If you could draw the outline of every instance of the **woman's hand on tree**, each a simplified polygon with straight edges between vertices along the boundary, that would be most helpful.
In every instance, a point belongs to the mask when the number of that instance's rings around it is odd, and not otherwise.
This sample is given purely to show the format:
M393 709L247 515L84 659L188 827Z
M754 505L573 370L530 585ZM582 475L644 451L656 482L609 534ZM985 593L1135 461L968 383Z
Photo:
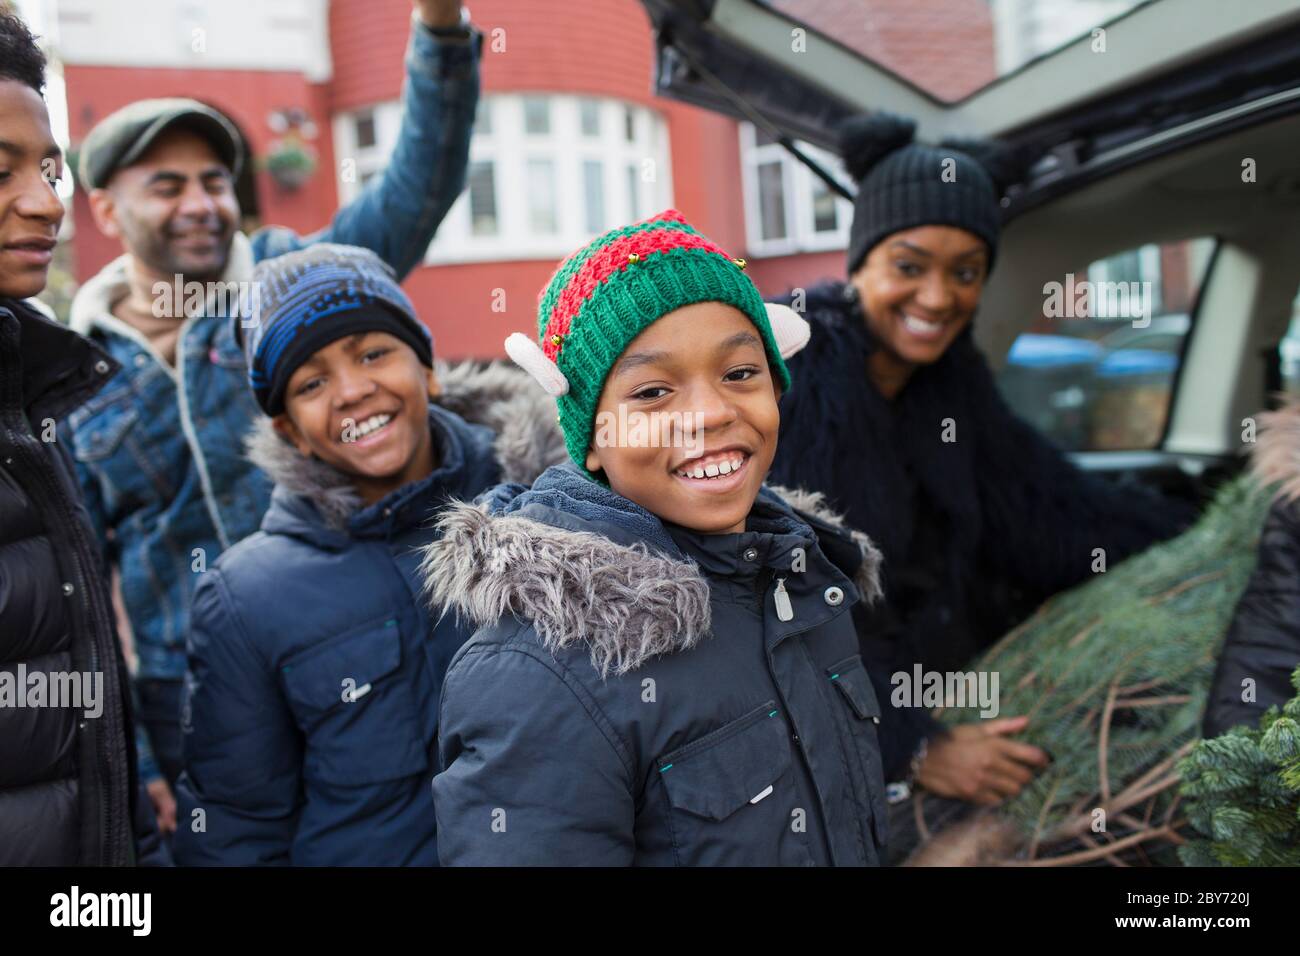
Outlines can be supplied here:
M991 807L1017 794L1051 759L1041 748L1007 738L1026 727L1029 718L1022 716L958 725L948 734L930 739L926 757L918 769L915 782L927 791L943 796Z

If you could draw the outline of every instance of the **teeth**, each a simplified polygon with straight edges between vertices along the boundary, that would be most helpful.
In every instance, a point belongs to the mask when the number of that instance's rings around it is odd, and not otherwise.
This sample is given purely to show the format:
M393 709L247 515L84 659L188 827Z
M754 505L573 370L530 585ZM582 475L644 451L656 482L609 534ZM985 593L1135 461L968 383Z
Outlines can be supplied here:
M699 479L711 479L727 475L740 469L745 460L745 456L730 460L724 459L718 462L712 462L704 466L697 465L680 468L675 472L681 477Z
M354 434L356 438L361 438L382 427L391 421L392 416L387 414L381 414L372 416L358 424L355 428Z
M927 335L931 335L938 332L943 328L942 323L938 322L932 322L910 315L904 314L904 325L910 331L918 334Z

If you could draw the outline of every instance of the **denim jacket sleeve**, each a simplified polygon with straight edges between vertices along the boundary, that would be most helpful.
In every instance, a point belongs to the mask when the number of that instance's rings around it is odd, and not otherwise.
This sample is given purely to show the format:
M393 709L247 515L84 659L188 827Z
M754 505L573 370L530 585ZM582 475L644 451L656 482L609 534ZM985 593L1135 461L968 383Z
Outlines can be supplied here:
M138 772L141 782L146 785L164 776L153 752L151 743L146 729L141 721L136 721L134 733L138 765ZM133 698L133 707L138 714L139 706L135 689L134 676L131 680L131 691Z
M74 460L74 471L91 524L95 542L100 550L104 580L110 580L113 566L118 563L118 558L107 535L108 519L106 515L100 485L95 475L80 460ZM163 776L152 750L147 731L142 722L137 721L134 730L134 743L137 752L138 770L141 782L147 784ZM131 691L133 698L133 708L139 712L138 701L134 701L135 689L132 677ZM69 434L72 428L69 422L68 428Z
M384 173L372 180L354 201L337 212L328 227L303 238L282 227L266 228L253 237L255 257L259 260L286 253L320 241L369 247L392 266L401 280L422 260L436 230L464 186L471 134L479 95L479 53L482 36L475 31L469 41L439 40L423 25L415 21L405 57L406 79L402 93L402 118L399 136Z

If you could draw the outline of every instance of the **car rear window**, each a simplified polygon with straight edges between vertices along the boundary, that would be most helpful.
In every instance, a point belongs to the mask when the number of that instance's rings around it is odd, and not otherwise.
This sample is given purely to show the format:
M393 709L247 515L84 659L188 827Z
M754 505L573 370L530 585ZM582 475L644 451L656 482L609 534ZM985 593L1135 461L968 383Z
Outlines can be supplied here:
M1195 305L1215 243L1210 237L1136 247L1094 262L1045 286L1041 314L1034 316L1012 346L997 380L1003 395L1015 412L1069 451L1141 450L1159 446Z

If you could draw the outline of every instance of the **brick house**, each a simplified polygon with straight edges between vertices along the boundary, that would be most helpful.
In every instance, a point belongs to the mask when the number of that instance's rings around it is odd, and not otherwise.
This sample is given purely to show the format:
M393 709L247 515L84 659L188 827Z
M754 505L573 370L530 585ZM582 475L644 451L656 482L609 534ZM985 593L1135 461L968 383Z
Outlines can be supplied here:
M405 287L437 334L440 353L449 358L496 356L507 333L530 327L538 291L563 255L604 228L674 205L730 251L747 258L759 287L770 294L841 270L850 207L746 124L652 95L654 47L647 14L636 0L479 0L471 5L474 21L486 34L483 63L484 99L471 152L470 184ZM229 0L213 5L189 0L121 0L110 7L92 0L58 0L56 44L66 80L70 134L74 147L97 120L135 98L185 94L215 105L234 120L256 160L238 188L250 226L276 222L306 232L318 228L383 164L395 136L410 5L392 0ZM900 0L872 0L828 9L859 31L845 40L884 60L895 57L920 78L945 51L919 45L908 25L927 9L953 15L954 5ZM83 281L120 251L95 229L84 194L73 197L75 273ZM961 33L960 44L978 77L955 80L975 84L993 75L992 31L985 0L961 0L956 6L983 20ZM317 156L316 171L295 188L279 183L265 167L265 157L291 139L303 144ZM879 36L872 23L896 24Z

